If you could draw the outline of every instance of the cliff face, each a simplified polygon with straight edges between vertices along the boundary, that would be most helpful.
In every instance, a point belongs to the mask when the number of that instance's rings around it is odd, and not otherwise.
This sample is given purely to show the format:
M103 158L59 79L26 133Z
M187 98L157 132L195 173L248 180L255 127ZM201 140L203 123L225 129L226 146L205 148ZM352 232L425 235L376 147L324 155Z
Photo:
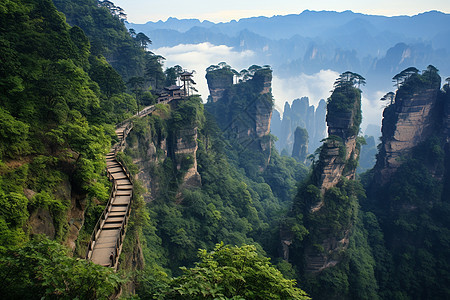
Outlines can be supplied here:
M216 118L221 128L244 148L263 153L266 164L270 158L271 144L269 136L271 123L273 101L271 91L272 71L267 68L262 68L255 71L251 79L234 85L230 82L229 75L224 75L226 72L221 69L209 72L207 73L208 84L211 92L212 102L208 109ZM222 78L225 82L219 84L215 80ZM220 99L215 97L220 94Z
M181 189L191 187L197 187L201 185L201 179L200 175L197 170L197 159L196 157L198 148L197 137L197 127L192 127L194 128L189 128L180 130L176 132L176 137L174 145L174 154L176 165L177 170L181 170L183 168L184 174Z
M356 163L359 155L359 150L357 146L356 140L359 129L360 118L357 117L361 115L361 101L359 93L353 91L348 95L351 99L352 107L347 111L339 111L329 108L326 119L328 127L328 139L323 145L320 158L322 168L319 183L322 193L326 190L336 185L342 177L349 179L354 179L356 174Z
M294 158L298 161L304 163L305 163L307 155L308 155L308 132L303 128L297 127L297 128L294 135L294 143L293 147L292 156Z
M320 145L322 139L326 137L326 123L325 119L326 111L326 102L321 100L316 109L313 105L309 105L309 101L308 97L302 97L302 98L294 100L290 106L288 102L286 102L284 107L283 118L281 119L279 112L274 113L272 119L272 134L278 137L278 140L274 143L280 153L283 149L292 154L294 141L294 134L297 127L305 128L307 130L309 138L309 153L314 152Z
M136 126L127 140L128 153L133 157L133 162L140 168L136 175L142 184L146 191L143 195L145 201L150 202L165 193L175 193L179 199L180 193L184 188L201 186L201 177L197 170L197 151L198 147L197 138L197 126L196 120L198 113L198 106L202 105L198 99L182 99L172 101L170 105L158 108L149 116L142 120L143 124ZM173 174L178 185L177 190L169 192L171 179L164 178L163 173Z
M210 94L210 101L214 103L221 99L225 91L226 90L233 85L233 74L230 70L224 69L220 69L212 72L208 72L206 76L208 86Z
M336 87L328 101L326 118L328 127L328 137L321 147L319 156L314 159L312 175L309 181L299 188L297 196L294 200L293 213L298 223L291 228L292 234L291 238L282 231L282 245L292 243L289 256L293 257L306 273L315 273L334 266L340 262L349 244L349 235L355 219L357 200L354 183L359 152L359 145L357 138L361 121L361 91L353 86L353 81L344 81ZM297 233L303 225L307 233L309 239L299 238Z
M440 81L435 81L430 85L422 86L418 85L416 90L409 92L407 86L400 88L395 98L395 102L385 109L383 113L382 140L382 145L376 166L377 174L376 181L382 185L386 183L402 163L402 157L407 156L411 151L415 147L426 140L434 133L441 122L439 118L441 106L438 106L438 96L440 88Z

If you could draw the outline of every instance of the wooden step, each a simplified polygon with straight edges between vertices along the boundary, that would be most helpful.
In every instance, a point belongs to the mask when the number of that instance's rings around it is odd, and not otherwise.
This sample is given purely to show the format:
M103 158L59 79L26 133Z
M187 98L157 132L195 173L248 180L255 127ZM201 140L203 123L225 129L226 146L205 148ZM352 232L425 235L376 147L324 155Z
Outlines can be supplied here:
M103 231L104 230L108 230L119 229L121 227L122 223L105 223L101 230Z
M120 211L116 212L110 212L107 217L109 218L110 217L124 217L126 215L126 211Z
M127 207L125 206L112 206L110 213L126 213L127 209Z
M125 219L122 217L116 217L108 216L108 218L104 221L107 223L123 223L121 222Z

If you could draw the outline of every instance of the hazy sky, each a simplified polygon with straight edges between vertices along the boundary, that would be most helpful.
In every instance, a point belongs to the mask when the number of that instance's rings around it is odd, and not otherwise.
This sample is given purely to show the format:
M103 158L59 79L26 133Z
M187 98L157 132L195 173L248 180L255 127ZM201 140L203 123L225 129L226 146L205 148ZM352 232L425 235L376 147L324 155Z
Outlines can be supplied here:
M144 23L148 21L166 20L169 17L206 19L215 22L228 21L233 19L237 20L241 18L256 16L267 16L291 14L297 14L307 9L320 11L325 10L342 11L349 10L362 13L391 16L396 15L414 15L423 12L433 10L438 10L443 12L450 13L450 0L340 0L260 0L229 0L223 1L207 0L165 0L161 1L137 0L111 0L114 4L123 8L128 16L128 21L135 23Z

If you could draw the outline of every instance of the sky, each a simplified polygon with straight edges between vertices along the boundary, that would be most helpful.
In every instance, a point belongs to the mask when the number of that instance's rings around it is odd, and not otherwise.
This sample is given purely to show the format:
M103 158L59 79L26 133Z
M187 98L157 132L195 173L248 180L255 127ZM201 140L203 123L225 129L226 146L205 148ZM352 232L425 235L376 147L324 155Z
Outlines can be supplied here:
M298 14L305 10L314 10L319 11L323 10L342 11L349 10L360 13L390 16L399 15L414 15L423 12L433 10L438 10L446 13L450 13L450 0L343 0L339 1L335 0L259 0L228 0L224 1L204 0L190 0L186 1L176 0L153 1L145 0L111 0L114 4L123 8L128 16L128 22L133 23L145 23L149 21L165 20L169 17L184 18L196 18L202 20L208 20L214 22L226 22L232 20L238 20L242 18L256 16L267 16L293 14Z
M226 22L247 17L298 14L307 9L318 11L324 10L341 12L347 10L360 13L389 16L406 15L413 15L432 10L437 10L450 14L450 0L322 0L235 0L219 1L191 0L187 1L173 0L156 1L142 0L112 0L114 4L124 9L130 23L145 23L149 21L166 20L170 17L183 18L193 18L215 22ZM154 48L150 50L165 57L165 67L180 65L189 70L196 70L195 79L200 94L205 102L209 93L205 77L205 69L210 65L225 61L238 71L253 64L266 65L265 61L259 61L256 55L251 51L238 52L233 48L223 45L213 45L209 43L202 43L193 45L179 45L172 47ZM285 100L291 103L294 99L306 96L310 98L310 104L316 106L320 99L328 99L338 73L332 70L322 70L315 74L301 74L295 77L280 79L277 75L277 70L274 70L274 77L272 83L272 90L275 100L275 108L282 112ZM379 100L386 91L380 91L370 95L363 90L363 99L362 103L363 115L363 130L369 124L381 125L383 107Z

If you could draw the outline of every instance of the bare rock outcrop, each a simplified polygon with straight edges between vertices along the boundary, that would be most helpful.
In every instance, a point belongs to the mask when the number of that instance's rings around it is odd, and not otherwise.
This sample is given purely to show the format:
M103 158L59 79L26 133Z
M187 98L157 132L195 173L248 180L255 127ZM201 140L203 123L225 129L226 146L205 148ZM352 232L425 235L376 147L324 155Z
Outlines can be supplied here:
M398 90L393 103L386 108L383 113L382 138L382 143L375 169L377 170L375 180L378 185L384 185L395 172L412 150L421 143L427 140L442 124L446 127L450 124L446 117L441 123L442 108L439 103L440 85L440 80L436 80L430 83L414 83L414 88L412 91L409 82Z
M386 182L401 164L401 156L406 154L419 144L427 139L433 131L434 127L433 117L435 110L438 89L427 89L419 93L415 93L411 96L407 96L397 99L395 106L392 108L394 111L385 110L385 117L382 131L383 135L383 142L382 147L384 154L379 161L378 165L383 168L380 171L380 179L382 183ZM385 123L394 121L393 126ZM388 114L392 114L389 118L385 118Z
M221 99L227 89L233 85L233 78L234 76L230 69L220 69L212 72L208 72L206 75L207 82L210 94L210 101L214 103Z
M181 189L188 187L196 187L201 186L201 177L197 170L197 161L196 154L198 149L197 138L198 136L196 127L192 128L183 129L178 131L175 145L174 149L174 153L178 171L183 169L184 173L183 183Z
M293 158L300 162L305 163L307 155L308 155L308 133L306 129L305 128L297 127L294 134L294 141L292 155Z
M271 92L272 70L267 67L252 69L251 75L237 84L233 84L233 74L231 70L227 68L217 69L209 71L206 76L210 92L210 101L209 109L211 113L215 115L221 128L244 148L262 152L267 164L270 159L271 151L271 143L269 138L273 103Z

